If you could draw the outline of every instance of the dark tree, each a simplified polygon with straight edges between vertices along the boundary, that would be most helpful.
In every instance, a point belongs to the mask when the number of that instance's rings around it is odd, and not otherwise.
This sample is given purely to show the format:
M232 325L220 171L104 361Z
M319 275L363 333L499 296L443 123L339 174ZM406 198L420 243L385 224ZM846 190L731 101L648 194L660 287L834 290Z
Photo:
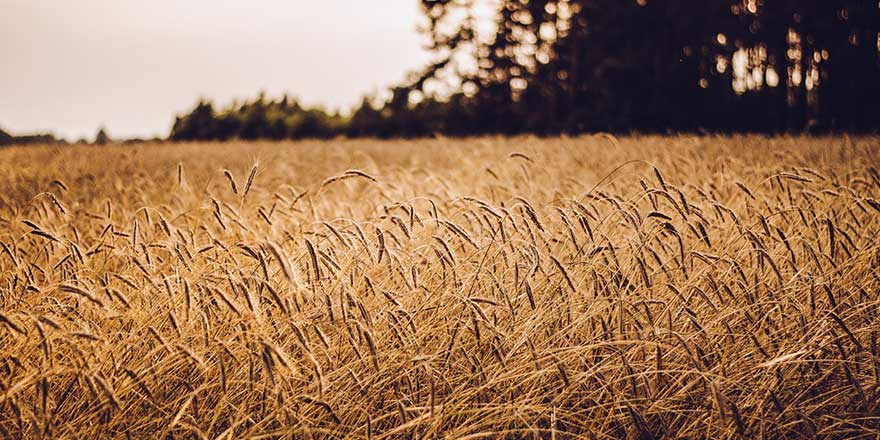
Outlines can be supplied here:
M0 129L0 145L8 145L12 143L13 141L13 136L4 131L4 130Z
M105 128L101 127L97 133L94 140L94 145L106 145L112 142L112 140L106 132Z
M286 96L274 102L261 94L257 99L216 111L210 103L202 100L190 113L176 119L170 138L178 140L324 138L336 135L390 137L424 136L439 133L453 135L534 133L549 134L594 131L630 132L705 131L734 132L749 131L768 132L834 130L877 131L880 112L880 5L872 0L498 0L492 35L481 34L474 0L419 0L424 17L423 33L431 40L427 47L435 57L433 62L390 90L390 98L382 104L367 98L348 118L302 107Z

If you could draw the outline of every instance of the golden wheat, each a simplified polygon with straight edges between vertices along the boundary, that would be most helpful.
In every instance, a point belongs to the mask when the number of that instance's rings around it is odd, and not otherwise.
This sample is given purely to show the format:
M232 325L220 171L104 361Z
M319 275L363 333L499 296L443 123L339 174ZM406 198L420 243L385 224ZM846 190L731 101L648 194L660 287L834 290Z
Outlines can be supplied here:
M408 141L352 141L10 148L0 151L0 436L11 438L392 438L586 438L877 437L880 432L880 360L877 346L880 270L880 138L650 137L595 137L540 139L530 137ZM248 176L239 189L234 175Z

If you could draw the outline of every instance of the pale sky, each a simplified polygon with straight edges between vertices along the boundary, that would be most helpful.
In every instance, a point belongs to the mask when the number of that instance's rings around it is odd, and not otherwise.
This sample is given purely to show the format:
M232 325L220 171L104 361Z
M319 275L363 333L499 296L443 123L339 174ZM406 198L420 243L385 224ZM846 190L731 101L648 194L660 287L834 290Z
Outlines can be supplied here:
M378 92L404 79L406 73L426 65L431 58L423 48L425 40L415 29L421 17L417 0L0 0L0 128L15 134L49 130L72 141L80 137L92 138L100 125L106 126L111 137L167 136L175 115L189 110L203 96L222 106L236 99L254 98L263 89L272 98L286 92L308 105L322 105L329 109L347 109L359 103L364 94Z

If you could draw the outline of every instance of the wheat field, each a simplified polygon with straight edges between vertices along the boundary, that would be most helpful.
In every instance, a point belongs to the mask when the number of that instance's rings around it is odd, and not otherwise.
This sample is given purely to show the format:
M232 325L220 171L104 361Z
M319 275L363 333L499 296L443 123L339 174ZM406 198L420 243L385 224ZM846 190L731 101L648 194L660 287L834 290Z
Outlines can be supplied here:
M876 438L880 433L880 360L877 346L880 269L880 139L873 137L679 137L604 135L545 139L531 137L404 141L343 140L287 143L165 144L130 146L18 147L0 150L0 435L7 438L460 438Z

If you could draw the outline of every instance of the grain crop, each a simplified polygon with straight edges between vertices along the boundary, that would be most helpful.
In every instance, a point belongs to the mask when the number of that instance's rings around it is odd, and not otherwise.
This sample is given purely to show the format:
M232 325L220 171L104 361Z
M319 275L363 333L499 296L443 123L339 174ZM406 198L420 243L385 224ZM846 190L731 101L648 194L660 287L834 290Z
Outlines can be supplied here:
M461 438L876 438L880 433L880 359L878 349L880 290L880 139L875 137L621 136L602 135L542 139L531 137L380 141L342 140L283 143L209 143L56 147L13 147L0 150L0 436L7 438Z

